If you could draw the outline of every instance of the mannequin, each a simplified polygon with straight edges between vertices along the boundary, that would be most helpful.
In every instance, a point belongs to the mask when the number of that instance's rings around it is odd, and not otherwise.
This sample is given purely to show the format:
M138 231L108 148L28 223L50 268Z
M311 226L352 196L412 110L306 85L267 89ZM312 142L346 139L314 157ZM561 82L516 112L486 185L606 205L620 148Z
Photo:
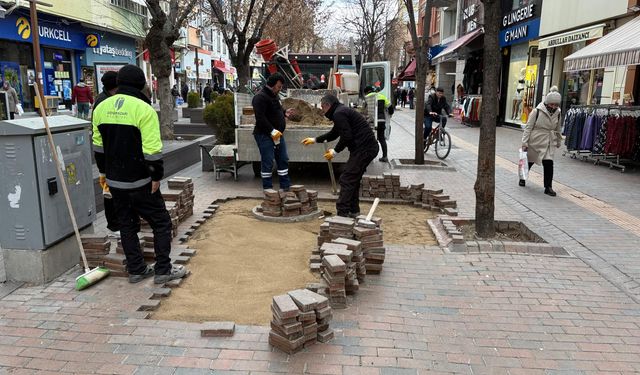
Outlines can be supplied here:
M521 68L519 78L516 87L516 92L513 100L512 115L512 120L516 120L520 118L522 112L523 92L525 88L525 78L526 68Z

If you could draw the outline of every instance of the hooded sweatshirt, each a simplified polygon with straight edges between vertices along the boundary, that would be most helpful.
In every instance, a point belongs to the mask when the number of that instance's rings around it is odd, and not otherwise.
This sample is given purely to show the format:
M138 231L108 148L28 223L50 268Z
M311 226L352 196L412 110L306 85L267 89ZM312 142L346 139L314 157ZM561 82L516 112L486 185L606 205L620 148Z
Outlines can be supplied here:
M73 104L80 103L89 103L93 104L94 100L92 95L91 88L87 86L84 82L80 82L73 88L72 93L72 97L71 99Z

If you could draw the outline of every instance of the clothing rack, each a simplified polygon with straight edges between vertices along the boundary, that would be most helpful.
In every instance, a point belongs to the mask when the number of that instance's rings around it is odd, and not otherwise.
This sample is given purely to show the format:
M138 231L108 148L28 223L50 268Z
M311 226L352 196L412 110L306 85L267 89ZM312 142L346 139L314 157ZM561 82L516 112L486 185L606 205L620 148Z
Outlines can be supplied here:
M563 154L575 159L592 162L596 165L600 164L619 169L623 173L628 165L640 161L640 106L602 105L572 105L565 116L563 133L566 137L565 142L567 149Z
M480 124L480 114L482 103L482 95L466 95L462 103L462 109L461 116L462 124L472 127Z

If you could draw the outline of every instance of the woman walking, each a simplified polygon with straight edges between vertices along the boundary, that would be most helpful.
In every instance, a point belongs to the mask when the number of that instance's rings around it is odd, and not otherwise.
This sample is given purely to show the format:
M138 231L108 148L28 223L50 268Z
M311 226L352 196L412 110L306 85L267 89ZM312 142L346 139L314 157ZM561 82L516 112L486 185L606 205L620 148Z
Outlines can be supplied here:
M557 87L553 85L543 101L530 114L522 138L522 149L527 152L529 164L529 169L535 164L543 166L544 178L544 193L550 196L556 196L556 192L552 189L553 169L553 160L556 148L560 147L562 138L561 134L560 113L559 105L562 99ZM525 180L520 179L519 186L525 186Z

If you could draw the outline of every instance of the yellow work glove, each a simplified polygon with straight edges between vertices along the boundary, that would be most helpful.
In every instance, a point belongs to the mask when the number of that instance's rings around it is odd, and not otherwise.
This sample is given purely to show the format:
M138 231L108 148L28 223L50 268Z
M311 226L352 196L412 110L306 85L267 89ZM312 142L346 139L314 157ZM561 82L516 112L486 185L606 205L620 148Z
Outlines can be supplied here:
M104 174L100 174L99 179L99 183L103 191L103 196L108 199L112 198L109 187L106 181L106 177Z
M282 133L279 131L275 129L271 131L271 138L276 142L282 137Z
M330 161L333 159L336 153L334 150L335 149L328 149L324 154L324 158Z
M316 143L316 139L314 138L305 138L301 143L306 146L309 145L315 144Z

